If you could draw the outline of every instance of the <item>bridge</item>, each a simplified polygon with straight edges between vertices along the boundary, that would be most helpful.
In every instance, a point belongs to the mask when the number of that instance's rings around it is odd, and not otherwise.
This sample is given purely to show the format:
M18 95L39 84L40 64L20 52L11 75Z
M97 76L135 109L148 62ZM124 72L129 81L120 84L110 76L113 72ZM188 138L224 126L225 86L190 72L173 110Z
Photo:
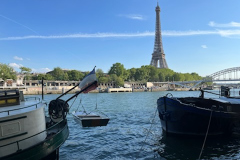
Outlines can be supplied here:
M171 89L173 85L175 88L175 85L182 86L182 87L192 89L192 88L196 88L200 87L198 86L207 82L213 82L214 85L218 86L225 85L239 87L240 85L240 67L232 67L234 68L230 68L219 71L212 74L208 76L204 79L195 81L180 81L162 82L154 82L154 84L159 85L167 84Z
M212 77L210 78L214 81L240 81L240 77L237 75L240 75L240 67L232 67L234 68L230 68L219 71L212 74L207 77Z

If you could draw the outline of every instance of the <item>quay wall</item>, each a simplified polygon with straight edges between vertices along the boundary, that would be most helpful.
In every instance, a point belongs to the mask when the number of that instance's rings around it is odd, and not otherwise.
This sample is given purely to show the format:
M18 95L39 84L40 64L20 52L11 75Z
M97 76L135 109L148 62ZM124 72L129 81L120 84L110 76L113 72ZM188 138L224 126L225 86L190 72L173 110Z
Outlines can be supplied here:
M172 86L164 85L158 86L148 85L147 87L141 86L139 86L129 85L133 87L119 88L109 87L103 86L105 87L100 86L95 90L90 91L90 93L102 93L121 92L149 92L168 91L186 91L190 89L188 88L184 88ZM28 95L41 95L42 93L42 86L38 85L34 85L36 86L0 86L0 90L9 89L18 89L24 92L23 93L23 94ZM43 90L44 94L61 94L67 91L73 87L74 86L53 86L49 85L51 86L44 86ZM81 90L77 87L76 88L69 92L70 93L75 93ZM194 88L193 90L198 90Z
M89 92L90 93L106 93L129 92L151 92L168 91L187 91L190 89L188 88L177 88L169 90L162 88L156 88L142 89L124 88L108 88L106 89L96 89ZM31 87L33 88L19 89L23 91L23 94L28 95L41 95L42 93L42 88L40 87ZM53 90L49 89L45 89L43 90L44 94L61 94L65 92L71 88L65 88L63 89L57 89ZM71 91L68 93L72 94L77 92L81 90L78 89L75 89ZM194 90L196 90L195 88Z
M187 91L190 89L188 88L181 88L169 89L169 90L165 88L147 88L149 89L144 88L140 89L128 88L107 88L103 89L96 89L89 92L90 93L105 93L122 92L151 92L168 91ZM17 89L22 90L24 95L41 95L42 93L42 89L41 87L37 87L19 88L11 88L7 87L9 88L0 88L0 90L7 89ZM66 88L56 89L50 89L44 88L43 92L45 93L43 94L61 94L65 92L71 88L73 87L64 87ZM78 89L75 89L71 91L68 93L72 94L77 92L81 90ZM194 89L192 90L196 90L198 89Z
M107 91L108 93L117 92L132 92L133 89L131 88L108 88Z

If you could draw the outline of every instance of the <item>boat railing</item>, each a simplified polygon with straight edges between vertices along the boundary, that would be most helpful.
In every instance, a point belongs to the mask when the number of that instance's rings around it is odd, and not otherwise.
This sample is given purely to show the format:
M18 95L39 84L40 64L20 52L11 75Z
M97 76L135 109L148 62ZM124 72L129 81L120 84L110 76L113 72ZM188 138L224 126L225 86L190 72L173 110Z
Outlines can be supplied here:
M23 99L26 101L28 101L33 99L37 101L38 101L42 100L38 97L28 97Z
M40 103L43 104L47 105L47 103L42 103L39 101L38 103L34 104L24 107L16 108L17 109L12 109L0 112L0 114L8 112L6 113L9 115L10 115L10 111L11 112L19 110L28 108L33 107L35 106L36 108L37 109Z
M67 119L64 119L59 122L51 126L45 130L42 131L36 134L31 136L17 141L7 144L0 146L0 151L1 149L1 148L6 147L10 145L16 144L17 148L16 152L21 151L21 149L19 145L19 143L25 141L29 140L29 139L37 136L45 132L45 133L52 134L52 133L56 134L60 132L64 129L64 127L67 123ZM5 139L4 137L4 139L0 139L0 142L7 139ZM38 143L39 144L34 144L36 145L40 144ZM45 139L46 140L48 137ZM40 143L42 143L41 141Z

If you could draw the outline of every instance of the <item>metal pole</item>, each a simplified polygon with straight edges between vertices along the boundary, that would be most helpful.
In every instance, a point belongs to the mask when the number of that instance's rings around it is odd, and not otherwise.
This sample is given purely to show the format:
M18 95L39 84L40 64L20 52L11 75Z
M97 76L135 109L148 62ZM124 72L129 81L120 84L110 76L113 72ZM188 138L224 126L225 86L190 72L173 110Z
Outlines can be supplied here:
M82 90L76 93L74 94L76 95L74 95L68 99L67 99L65 103L66 103L75 97L76 97L81 93L85 91L91 87L93 85L97 83L97 81L94 81L94 82Z
M80 83L77 83L74 87L70 89L58 97L56 98L58 99L65 95L69 92L74 89L78 86L79 86Z
M44 100L44 96L43 87L44 86L43 77L42 78L42 100Z

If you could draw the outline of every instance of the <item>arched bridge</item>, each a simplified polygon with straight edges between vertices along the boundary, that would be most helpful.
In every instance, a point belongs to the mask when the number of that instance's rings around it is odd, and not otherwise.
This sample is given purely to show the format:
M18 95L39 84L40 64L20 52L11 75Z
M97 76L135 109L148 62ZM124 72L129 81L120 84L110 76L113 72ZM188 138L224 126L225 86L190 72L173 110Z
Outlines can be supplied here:
M234 68L230 68L219 71L212 74L208 76L204 79L195 81L191 81L177 82L171 82L170 84L182 85L182 86L186 87L186 84L194 84L194 85L190 87L195 87L203 83L208 82L212 82L225 81L229 81L231 83L230 81L240 81L240 67L232 67Z
M234 85L238 84L235 82L240 81L240 67L232 67L234 68L230 68L219 71L212 74L201 80L191 81L174 81L168 82L153 82L153 84L158 85L168 84L168 88L170 84L171 85L176 85L181 86L187 88L195 88L202 84L206 82L212 82L216 84L219 82L221 83L219 84L230 85Z
M240 72L239 74L240 70L240 67L232 67L234 68L230 68L219 71L212 74L207 77L209 77L214 81L219 81L217 80L222 81L226 80L229 81L240 80Z

